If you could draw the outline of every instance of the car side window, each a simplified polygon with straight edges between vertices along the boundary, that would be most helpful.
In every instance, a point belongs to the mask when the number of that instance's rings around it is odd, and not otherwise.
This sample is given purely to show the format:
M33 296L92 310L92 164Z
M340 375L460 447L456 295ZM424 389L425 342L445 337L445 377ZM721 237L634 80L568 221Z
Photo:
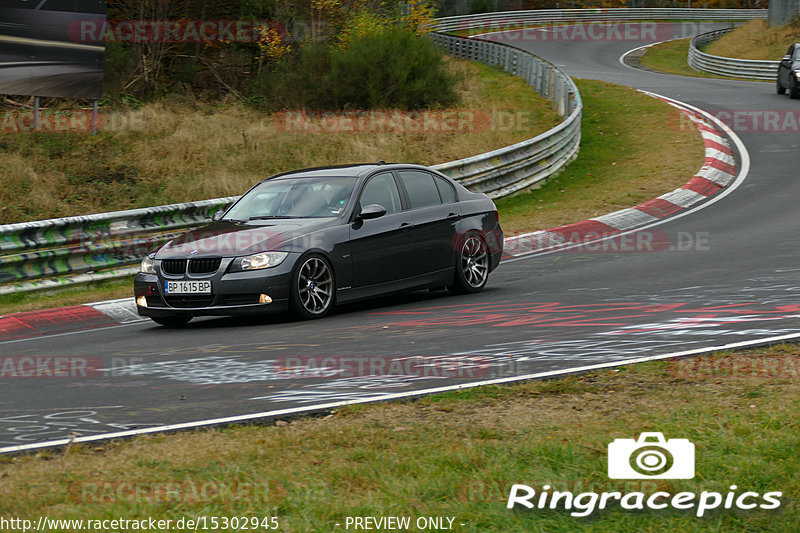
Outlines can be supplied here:
M456 201L456 197L454 188L448 181L437 176L434 176L436 185L440 194L443 203L452 203Z
M393 176L390 172L385 172L371 177L364 187L361 194L360 203L361 208L371 204L378 204L385 208L387 213L393 213L401 211L401 204L399 192Z
M407 192L411 209L441 204L441 200L438 188L434 180L432 175L426 172L409 170L399 172L400 178Z
M786 54L786 55L790 57L794 57L794 45L791 45L788 50Z

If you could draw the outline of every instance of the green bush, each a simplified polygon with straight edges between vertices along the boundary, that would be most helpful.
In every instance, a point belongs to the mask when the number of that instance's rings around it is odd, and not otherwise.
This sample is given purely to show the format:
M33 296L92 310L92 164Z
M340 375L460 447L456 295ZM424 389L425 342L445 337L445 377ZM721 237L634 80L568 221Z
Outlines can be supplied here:
M378 33L352 40L343 48L315 43L306 43L297 52L285 58L275 70L262 72L250 82L251 101L262 103L272 109L295 109L326 110L349 109L360 110L382 108L420 109L449 106L457 101L457 95L454 86L457 82L455 76L447 72L442 53L427 39L405 29L389 28Z
M329 83L331 87L332 107L361 109L386 108L421 109L440 106L445 107L454 103L457 98L454 86L456 80L446 71L443 55L428 39L401 28L389 28L380 32L350 41L345 49L332 49Z

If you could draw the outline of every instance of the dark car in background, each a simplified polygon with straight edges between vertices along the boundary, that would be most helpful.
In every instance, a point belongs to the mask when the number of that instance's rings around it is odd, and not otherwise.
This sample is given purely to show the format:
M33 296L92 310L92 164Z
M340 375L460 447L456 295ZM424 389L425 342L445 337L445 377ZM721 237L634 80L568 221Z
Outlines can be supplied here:
M777 75L777 94L784 94L788 91L790 98L795 99L800 98L800 42L790 46L786 54L780 62Z
M278 174L257 184L210 225L186 233L145 256L133 285L139 313L162 325L181 326L195 316L239 314L289 310L301 318L318 318L327 314L333 305L407 290L447 288L454 293L480 292L502 256L503 235L494 203L484 194L470 191L444 175L421 165L375 164L317 168Z

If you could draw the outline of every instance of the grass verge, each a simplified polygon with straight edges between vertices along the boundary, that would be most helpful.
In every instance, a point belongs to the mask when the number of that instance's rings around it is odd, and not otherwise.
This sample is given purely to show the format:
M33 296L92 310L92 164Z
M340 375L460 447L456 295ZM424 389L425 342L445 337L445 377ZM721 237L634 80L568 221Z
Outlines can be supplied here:
M787 51L790 45L800 41L800 18L790 24L776 27L770 27L769 22L761 19L755 19L744 24L710 44L704 51L710 54L725 57L759 60L780 60Z
M698 132L678 115L674 108L632 89L601 81L576 80L584 102L581 149L578 158L559 175L541 188L497 201L502 225L507 235L555 227L639 204L679 187L687 181L702 165L704 150ZM71 305L85 302L129 296L129 291L118 283L104 282L70 290L66 295L60 290L0 297L0 314L26 310L44 309L58 305ZM512 92L505 77L491 76L483 80L480 90L502 95ZM525 109L525 94L507 98L518 109ZM527 87L522 87L527 94L532 91ZM85 298L80 297L85 289Z
M0 295L0 315L45 309L70 306L118 298L132 297L133 275L120 278L99 281L68 287L51 289L28 293L26 292Z
M687 61L689 47L691 39L679 39L658 44L648 48L640 60L642 66L654 70L672 74L696 77L748 81L755 81L750 79L720 76L695 70L689 66ZM754 46L755 52L751 53L745 53L746 48L735 48L732 43L740 44L741 37L737 32L751 24L747 24L724 36L707 47L704 51L709 54L727 57L737 57L747 59L756 59L752 57L744 57L754 55L768 55L777 49L775 45L765 46ZM784 54L792 41L787 41L780 54ZM719 48L715 46L725 39L723 46ZM774 55L763 59L775 59ZM800 35L795 38L800 41Z
M800 357L794 344L765 349L620 367L552 380L479 388L427 397L413 402L345 408L326 418L299 419L267 427L243 427L138 437L129 441L40 452L37 456L0 457L0 516L35 519L39 516L76 519L220 516L278 516L281 531L333 531L350 516L453 516L458 531L606 532L659 531L726 533L733 531L794 532L798 521L800 425L795 407L800 400ZM726 495L735 484L734 493L782 491L780 509L716 509L698 519L695 508L630 511L614 505L581 518L559 509L508 510L505 505L513 483L564 491L667 493L713 491ZM615 438L635 438L642 431L662 431L666 438L687 438L695 444L696 476L689 480L609 480L606 474L607 445Z
M649 47L641 59L641 65L647 68L668 73L688 76L710 78L719 77L713 75L697 71L690 67L687 62L689 46L691 39L681 39L669 41Z
M503 227L507 234L550 228L582 220L639 204L683 185L702 165L704 150L699 133L684 121L673 107L632 89L601 81L576 80L584 104L581 147L578 158L561 173L539 189L497 201Z

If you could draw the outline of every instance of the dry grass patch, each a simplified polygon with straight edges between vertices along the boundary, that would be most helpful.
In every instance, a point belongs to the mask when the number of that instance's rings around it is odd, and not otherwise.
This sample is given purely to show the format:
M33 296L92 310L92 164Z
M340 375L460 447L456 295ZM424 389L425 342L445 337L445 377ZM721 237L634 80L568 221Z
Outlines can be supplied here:
M757 60L780 60L786 52L790 45L800 41L800 21L796 21L791 24L777 27L770 27L768 21L760 19L755 19L737 28L706 47L705 52L717 56Z
M464 81L459 88L461 102L457 107L430 111L433 121L421 131L406 128L406 122L376 127L369 131L333 131L291 128L286 132L286 120L237 103L184 105L150 104L134 111L110 112L105 118L106 128L96 137L78 133L0 133L1 171L12 178L11 187L0 188L0 223L6 223L189 201L240 194L261 179L277 172L315 166L384 160L430 165L467 157L518 142L548 130L560 121L550 102L542 98L521 79L482 64L451 60L451 67ZM470 117L474 120L441 122L435 117ZM500 113L515 120L500 122ZM391 117L392 110L383 110L384 116Z

